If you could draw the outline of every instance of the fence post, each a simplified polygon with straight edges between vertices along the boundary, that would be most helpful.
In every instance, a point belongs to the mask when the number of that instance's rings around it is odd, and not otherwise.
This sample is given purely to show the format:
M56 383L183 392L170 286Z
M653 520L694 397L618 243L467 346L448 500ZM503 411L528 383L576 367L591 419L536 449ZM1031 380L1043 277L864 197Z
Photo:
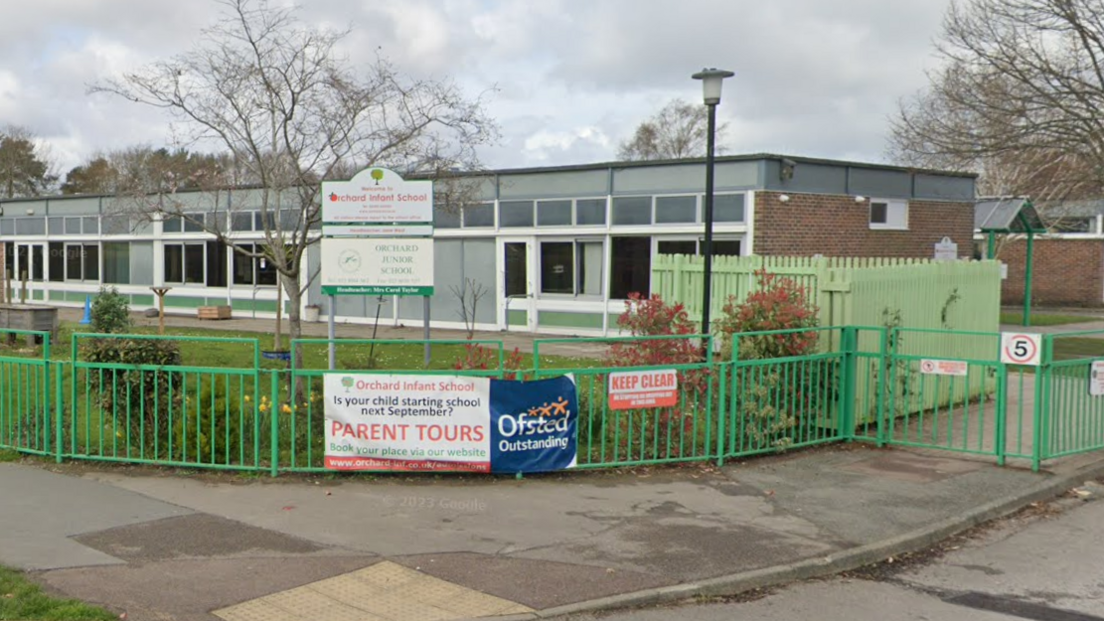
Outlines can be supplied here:
M995 417L995 450L998 466L1004 466L1006 462L1006 437L1007 415L1007 365L1002 362L998 362L997 371L997 383Z
M51 400L52 394L51 385L50 358L50 334L47 332L42 335L43 341L43 384L42 388L43 408L42 415L44 418L42 429L42 439L45 445L44 448L46 453L50 453L51 405Z
M855 405L856 363L857 337L857 329L853 327L844 327L841 334L842 372L840 407L840 419L839 423L842 427L842 439L850 442L854 440L855 421L854 413Z
M279 409L278 404L279 395L278 391L279 381L279 370L272 370L270 373L270 397L271 401L269 409L271 425L270 430L271 436L270 473L272 477L278 476L279 443L278 413Z
M885 435L886 403L886 392L892 390L892 372L895 366L892 355L896 350L896 344L894 344L894 352L890 353L888 345L891 333L895 332L897 328L882 328L880 343L879 372L879 380L877 390L876 435L876 446L883 447L886 443Z
M718 364L719 372L718 379L719 391L717 412L718 422L718 427L716 444L717 456L717 467L723 466L725 457L724 442L726 427L725 423L732 410L728 405L726 397L728 392L726 384L727 380L727 370L731 363L723 360Z
M1033 412L1034 440L1032 450L1032 470L1036 472L1040 471L1041 463L1048 455L1045 445L1049 442L1048 433L1049 420L1051 413L1050 408L1046 407L1049 403L1051 380L1051 373L1050 364L1053 347L1053 335L1046 333L1043 337L1042 358L1041 365L1036 368Z

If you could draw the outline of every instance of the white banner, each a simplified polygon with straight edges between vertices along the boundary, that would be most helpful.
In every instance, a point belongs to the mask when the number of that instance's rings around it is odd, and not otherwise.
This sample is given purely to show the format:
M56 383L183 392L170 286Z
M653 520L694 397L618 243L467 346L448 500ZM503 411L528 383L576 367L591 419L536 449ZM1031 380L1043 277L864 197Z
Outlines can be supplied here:
M382 168L369 168L360 172L348 181L331 181L322 183L322 217L324 223L373 223L396 224L433 223L433 181L406 181L395 172Z
M434 241L430 238L323 238L321 242L321 287L324 295L352 294L375 295L432 295L434 282Z
M448 471L491 472L491 435L489 411L490 382L488 378L438 376L326 373L324 383L325 407L325 466L337 470Z

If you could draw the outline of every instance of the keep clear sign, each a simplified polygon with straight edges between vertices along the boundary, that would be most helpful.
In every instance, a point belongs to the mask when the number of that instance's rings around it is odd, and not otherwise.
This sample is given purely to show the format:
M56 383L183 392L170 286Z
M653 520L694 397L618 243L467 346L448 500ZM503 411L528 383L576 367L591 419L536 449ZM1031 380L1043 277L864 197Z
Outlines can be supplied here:
M391 375L327 373L325 377L326 468L340 470L501 472L506 473L552 471L576 466L578 414L576 387L572 376L530 382L454 376Z

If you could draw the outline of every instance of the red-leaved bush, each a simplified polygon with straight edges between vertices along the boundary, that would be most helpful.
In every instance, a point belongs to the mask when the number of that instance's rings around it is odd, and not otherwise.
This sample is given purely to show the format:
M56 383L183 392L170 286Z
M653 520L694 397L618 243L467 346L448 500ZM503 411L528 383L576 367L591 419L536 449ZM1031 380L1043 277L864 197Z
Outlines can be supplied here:
M725 359L731 359L733 337L739 340L738 356L743 359L763 359L804 355L812 352L817 343L818 335L816 331L798 331L768 335L744 336L745 333L814 328L818 325L817 308L808 302L805 290L793 280L773 274L762 269L755 272L758 285L757 290L749 294L741 305L731 295L723 308L723 316L713 324L723 337Z
M648 366L678 364L688 364L701 361L701 347L692 337L698 333L698 326L690 321L683 304L668 305L657 293L648 298L633 292L626 301L626 311L618 317L617 324L622 332L634 337L687 335L686 339L672 338L649 340L638 340L611 344L607 353L608 366Z
M482 344L469 342L464 345L463 351L453 363L453 370L497 370L499 365L499 355L497 349L483 346ZM509 380L519 379L517 372L524 368L524 357L518 349L516 348L506 356L503 365L504 372L503 378ZM525 379L524 374L520 379Z

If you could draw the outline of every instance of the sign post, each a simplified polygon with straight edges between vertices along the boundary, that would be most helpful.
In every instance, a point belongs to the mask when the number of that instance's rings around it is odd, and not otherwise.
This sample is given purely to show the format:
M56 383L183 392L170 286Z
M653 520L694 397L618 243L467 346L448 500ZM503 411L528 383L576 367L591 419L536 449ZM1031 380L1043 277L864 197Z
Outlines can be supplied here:
M330 296L329 340L329 368L335 369L335 343L334 315L337 295L404 296L424 296L424 316L425 360L428 367L430 356L429 338L430 332L429 302L434 290L433 213L433 181L407 181L393 171L382 168L367 168L348 181L324 182L322 186L322 216L323 224L321 285L323 294Z

